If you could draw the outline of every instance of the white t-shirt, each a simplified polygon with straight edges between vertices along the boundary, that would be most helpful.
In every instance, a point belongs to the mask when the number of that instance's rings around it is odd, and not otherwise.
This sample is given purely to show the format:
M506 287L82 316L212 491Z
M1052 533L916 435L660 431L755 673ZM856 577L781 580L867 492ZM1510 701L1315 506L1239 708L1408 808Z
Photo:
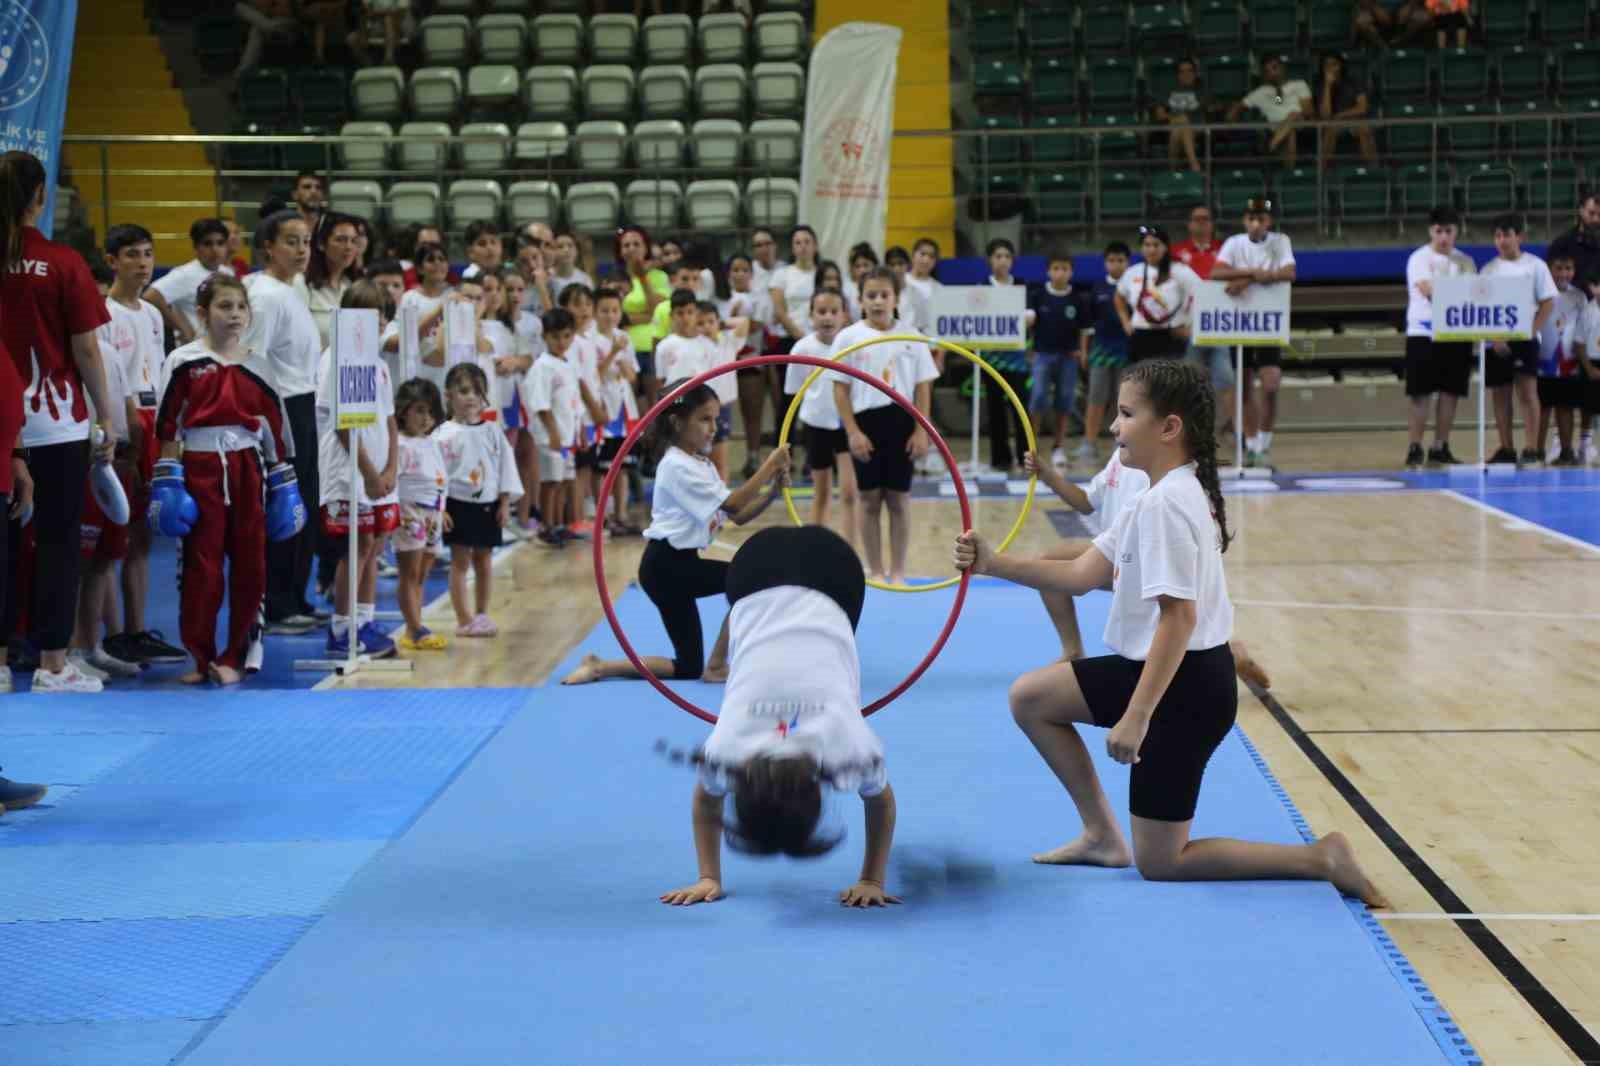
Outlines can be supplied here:
M1407 262L1407 288L1409 296L1407 311L1407 336L1433 337L1431 297L1423 295L1417 286L1420 281L1432 282L1436 278L1477 273L1472 259L1456 248L1446 255L1434 252L1430 245L1424 245L1413 252Z
M751 328L745 347L749 347L751 339L759 337L763 325L772 320L772 307L769 290L765 289L752 289L746 292L733 292L729 299L718 301L719 315L724 319L743 317L751 320Z
M478 361L488 380L491 407L501 412L512 403L523 378L523 372L506 375L499 374L495 366L500 358L521 354L518 341L512 331L497 319L487 318L481 322L482 336L490 344L491 351L478 353Z
M1147 659L1160 617L1159 595L1195 602L1196 622L1186 650L1208 650L1229 641L1233 625L1233 610L1224 579L1219 532L1206 494L1196 477L1194 463L1174 470L1123 508L1111 528L1094 539L1094 547L1114 565L1112 606L1104 634L1106 647L1123 658L1140 661Z
M1575 346L1582 345L1584 352L1591 364L1600 364L1600 301L1589 301L1568 333L1569 352L1573 353L1572 357L1576 360Z
M775 260L773 266L770 270L752 259L751 263L752 273L752 289L764 293L773 288L772 279L775 274L789 264L781 260Z
M605 408L608 422L613 432L636 420L639 414L634 388L624 375L624 369L630 370L636 377L639 372L638 360L627 331L619 328L616 332L614 353L602 375L600 401ZM600 347L600 355L603 360L607 351L612 351L596 333L595 343ZM619 419L625 420L622 426L617 425Z
M1146 472L1122 465L1120 448L1114 448L1108 462L1092 479L1085 491L1093 510L1093 514L1083 517L1097 533L1103 533L1111 528L1127 504L1151 486Z
M497 502L500 495L505 493L512 501L521 497L523 488L509 442L499 421L483 421L469 425L452 420L442 424L434 432L447 467L447 497L467 502L480 503Z
M127 364L121 359L103 358L104 379L111 409L103 415L111 422L114 441L125 442L131 439L126 408L126 398L130 393L130 386L127 374ZM85 389L85 399L91 422L96 421L101 417L91 396Z
M1142 261L1126 270L1117 284L1117 291L1132 311L1132 321L1135 329L1175 328L1188 324L1194 296L1201 283L1199 276L1185 264L1173 259L1166 282L1158 284L1159 270Z
M655 363L657 375L665 385L697 376L713 367L717 353L715 345L708 339L700 336L683 337L673 333L657 342L655 349Z
M871 375L914 402L916 385L935 380L939 375L928 346L922 342L897 341L877 344L859 350L840 360ZM883 392L847 375L829 373L826 377L836 381L847 381L851 386L852 411L860 412L890 405L894 402ZM838 353L855 344L885 334L862 320L840 331L831 350Z
M515 331L523 353L536 356L546 351L542 333L542 323L539 317L530 311L522 310L517 313Z
M593 279L585 272L575 267L573 272L565 276L558 274L552 269L549 274L549 281L553 296L559 301L561 291L569 286L576 284L581 285L592 290L594 286Z
M398 437L399 453L397 472L397 494L401 503L421 506L425 509L443 508L448 486L448 473L446 461L438 440L433 436L414 437L403 434Z
M325 348L332 346L332 314L340 307L342 300L352 283L347 277L337 286L328 285L312 288L303 274L295 276L294 290L306 304L318 331L320 343Z
M899 303L899 317L909 329L925 336L931 336L934 325L930 301L931 297L923 288L913 284L908 275L905 286L901 293Z
M1287 81L1279 88L1266 83L1258 87L1244 98L1245 104L1263 114L1270 123L1277 124L1282 122L1288 117L1302 113L1304 102L1312 98L1313 92L1304 80L1297 79Z
M313 393L317 387L317 370L323 346L316 325L306 304L291 286L263 272L257 272L247 278L252 319L243 339L244 348L264 353L272 368L274 389L284 398Z
M1537 316L1537 305L1546 300L1552 300L1559 294L1554 279L1545 261L1529 252L1523 251L1516 260L1510 260L1497 256L1486 263L1480 272L1484 276L1532 277L1533 281L1535 312Z
M737 361L741 350L745 344L745 338L737 335L731 330L723 330L716 340L701 338L712 347L712 366L721 366ZM727 373L713 379L708 383L716 395L719 403L725 408L737 400L737 373Z
M181 266L170 270L152 284L151 288L162 296L168 305L198 334L201 328L197 315L196 298L199 286L214 272L234 276L234 271L226 262L213 271L206 269L198 259L193 259Z
M836 381L843 380L853 384L854 380L831 372L824 372L816 380L803 398L798 417L803 424L823 430L839 430L843 425L836 405L833 386ZM816 333L810 333L795 344L791 354L828 359L834 350L833 345L820 339ZM790 364L786 369L784 388L786 395L798 392L805 381L817 368L804 364Z
M815 279L814 270L804 270L793 265L786 265L781 269L774 271L768 282L768 288L780 290L784 298L787 314L799 329L801 336L810 331L809 310L810 301L814 291ZM778 319L774 308L773 329L781 337L790 336Z
M860 661L850 619L833 599L812 589L781 585L746 596L733 606L729 616L730 670L717 722L702 751L709 765L701 767L701 786L710 795L725 795L729 787L727 770L740 767L757 757L810 757L833 778L834 785L866 797L880 795L888 783L881 741L861 717Z
M1216 262L1236 269L1247 270L1277 270L1295 263L1291 242L1286 234L1268 231L1260 242L1252 241L1247 234L1236 234L1227 238L1216 257Z
M530 421L535 442L545 448L568 448L577 446L581 420L581 399L578 370L573 361L574 352L570 347L565 358L547 352L539 356L528 372L525 399L532 416ZM549 411L555 423L557 440L551 441L540 412Z
M420 324L430 314L439 309L453 290L447 287L440 295L432 297L426 295L420 287L406 291L402 296L394 319L384 332L383 343L387 344L390 337L398 337L402 310L408 307L417 307L417 319ZM434 384L443 392L445 378L448 368L443 366L432 366L419 362L422 358L437 351L442 338L442 323L437 323L431 334L426 333L419 338L417 376ZM398 350L392 354L393 366L398 366ZM388 359L392 353L385 353Z
M353 465L351 455L338 439L334 410L337 399L337 377L329 348L321 356L320 383L316 394L315 411L319 432L318 452L319 504L324 505L349 501ZM394 389L387 366L380 361L378 368L378 420L374 425L350 431L358 441L362 454L380 471L387 465L391 443L389 421L395 414L393 403ZM399 502L395 491L375 500L368 496L361 478L356 476L360 506L378 506Z
M586 331L575 338L567 357L575 363L580 382L588 388L591 397L598 399L602 390L598 367L600 352L598 333L592 321ZM594 424L592 414L587 405L582 404L580 393L581 423L586 441L592 441Z
M134 397L138 408L152 410L158 407L163 384L161 375L165 360L164 345L164 323L160 312L154 305L142 300L136 310L108 297L105 303L112 320L97 330L99 344L105 364L118 362L128 395ZM110 394L117 402L113 418L125 418L121 402L123 394L113 390Z
M722 505L730 494L709 458L692 455L675 446L668 448L658 464L653 493L651 523L642 536L648 539L665 540L674 549L700 549L709 545L725 521Z

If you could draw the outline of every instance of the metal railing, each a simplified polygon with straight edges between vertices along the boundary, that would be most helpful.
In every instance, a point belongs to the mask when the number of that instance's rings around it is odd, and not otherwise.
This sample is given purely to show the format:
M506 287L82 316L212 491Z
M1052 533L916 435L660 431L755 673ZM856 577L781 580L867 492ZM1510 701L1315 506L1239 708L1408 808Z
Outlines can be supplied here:
M1030 230L1086 233L1125 232L1144 217L1177 217L1195 200L1229 212L1241 195L1263 191L1277 200L1280 221L1303 240L1340 234L1348 223L1367 222L1396 234L1436 204L1454 202L1470 219L1517 208L1549 232L1569 218L1585 178L1579 153L1600 146L1600 113L1537 112L1299 123L1304 148L1293 172L1258 148L1267 127L1260 123L1192 124L1204 174L1181 182L1161 178L1146 190L1145 178L1168 173L1165 139L1173 127L1151 124L1004 129L896 131L893 145L934 138L954 141L956 186L953 196L902 193L901 201L929 200L959 221L964 206L975 220L1018 219ZM798 165L777 165L769 143L758 148L747 132L727 166L692 166L692 135L686 132L675 165L670 150L639 163L642 138L568 134L560 137L412 136L66 135L65 144L98 147L100 196L81 202L88 216L106 227L152 207L193 209L196 215L230 212L248 225L260 201L239 196L249 181L289 178L299 168L321 169L332 180L434 180L440 187L439 221L448 224L448 186L455 180L549 181L563 187L581 181L615 181L622 192L632 180L689 181L732 177L741 183L740 219L729 232L745 232L755 224L744 212L743 184L754 177L798 177ZM207 169L113 166L119 145L198 144L210 149ZM130 177L212 177L218 192L211 200L119 198L118 183ZM1379 166L1349 180L1345 167L1361 167L1353 137L1342 135L1333 158L1326 155L1323 130L1370 126L1381 146ZM664 189L644 201L659 229L688 224L685 207ZM895 163L890 164L898 176L926 170L938 188L951 171L945 163ZM610 148L618 168L578 167L585 149ZM350 152L371 159L374 142L387 145L388 166L349 166ZM81 166L73 176L82 188L93 188ZM1235 170L1262 180L1236 182ZM502 218L510 226L532 219ZM630 216L625 196L620 215Z

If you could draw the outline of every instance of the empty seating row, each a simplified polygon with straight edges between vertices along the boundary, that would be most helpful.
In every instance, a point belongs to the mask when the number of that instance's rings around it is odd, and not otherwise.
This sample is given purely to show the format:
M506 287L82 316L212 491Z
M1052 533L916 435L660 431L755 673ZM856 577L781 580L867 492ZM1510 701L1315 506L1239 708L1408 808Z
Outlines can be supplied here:
M616 120L588 120L571 129L563 122L522 123L514 132L504 123L467 123L456 129L444 122L407 122L397 130L384 122L350 122L341 127L340 136L352 139L339 146L339 157L344 169L354 171L399 170L433 172L456 165L468 171L498 171L514 167L534 168L566 161L585 171L615 171L633 165L643 168L677 168L688 163L703 171L733 170L745 166L782 175L799 171L802 127L793 119L759 119L748 127L733 119L700 119L688 127L676 118L642 121L631 128ZM484 138L453 145L438 138Z
M578 69L568 66L535 66L521 74L513 65L479 65L464 74L453 67L423 67L414 72L408 83L399 67L369 67L357 71L351 87L355 115L364 119L392 120L410 115L419 119L449 119L463 112L521 110L528 119L569 120L582 113L592 117L630 118L636 111L646 117L681 117L693 111L703 116L742 118L749 109L760 115L778 116L799 115L805 107L806 72L798 63L761 63L748 70L738 64L713 64L693 69L676 65L647 67L637 73L630 65L604 64Z
M809 33L803 16L792 12L772 12L758 16L747 32L745 19L739 14L710 14L696 22L685 14L655 15L642 22L630 14L601 14L585 19L569 14L546 14L529 19L513 14L490 14L474 20L463 15L443 14L426 17L418 24L418 39L425 64L463 66L474 60L485 63L519 63L528 57L541 64L629 63L640 57L649 64L688 64L697 53L704 62L744 62L751 43L759 61L800 60L808 49Z
M686 222L698 232L727 232L738 228L743 220L754 226L789 228L798 222L800 188L797 181L785 178L756 178L742 186L731 179L705 179L683 184L673 179L640 179L623 186L607 181L576 182L564 187L550 180L520 181L505 187L495 180L461 179L444 188L432 181L404 181L385 186L374 180L348 179L333 181L328 194L332 209L398 227L419 223L444 224L456 231L477 220L516 227L531 221L555 223L563 218L573 229L587 233L610 233L624 219L652 229L672 229Z

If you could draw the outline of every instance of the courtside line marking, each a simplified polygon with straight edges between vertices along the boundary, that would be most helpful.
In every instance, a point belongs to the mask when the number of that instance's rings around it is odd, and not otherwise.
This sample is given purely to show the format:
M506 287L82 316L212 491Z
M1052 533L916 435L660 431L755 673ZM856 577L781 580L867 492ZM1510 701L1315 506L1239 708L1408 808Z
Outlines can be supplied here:
M1520 523L1554 539L1596 554L1600 554L1600 546L1588 542L1548 527L1542 524L1505 510L1452 489L1442 489L1441 494L1455 499L1470 506L1509 521Z
M1600 621L1600 614L1594 613L1511 610L1480 608L1460 608L1425 606L1377 605L1276 600L1233 599L1234 606L1268 608L1332 610L1407 614L1411 613L1445 615L1538 618L1546 619L1584 621Z
M1466 920L1489 921L1585 922L1600 922L1600 914L1492 913L1385 912L1381 911L1370 911L1371 916L1380 920L1433 921L1449 921L1453 922Z

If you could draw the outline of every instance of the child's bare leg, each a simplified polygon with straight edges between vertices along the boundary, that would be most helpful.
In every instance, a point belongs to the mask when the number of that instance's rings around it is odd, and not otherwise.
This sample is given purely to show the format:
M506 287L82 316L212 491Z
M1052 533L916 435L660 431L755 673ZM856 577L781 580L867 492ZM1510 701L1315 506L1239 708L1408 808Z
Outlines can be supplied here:
M71 641L71 647L85 652L92 651L98 642L104 608L105 584L109 581L111 561L95 558L85 565L79 585L74 632Z
M583 522L586 508L586 501L592 496L591 481L591 470L587 467L576 469L574 484L573 497L573 523Z
M628 482L625 469L619 472L613 487L613 496L611 507L613 522L619 525L628 525L630 517L628 511Z
M530 521L532 509L537 501L543 513L540 478L540 471L536 446L531 435L525 429L518 432L513 448L513 454L525 491L517 504L518 520L523 523Z
M826 468L812 469L813 485L813 496L811 524L826 527L828 523L832 492L832 471Z
M540 487L540 507L544 520L545 525L550 528L559 528L561 524L561 516L558 501L563 497L562 483L558 481L543 483Z
M1490 403L1493 411L1500 448L1515 450L1511 424L1512 411L1511 386L1498 386L1490 389Z
M122 566L121 581L123 605L123 626L128 633L144 632L146 628L144 611L149 585L149 557L152 535L148 522L137 520L129 524L129 553Z
M102 586L101 626L96 630L96 635L112 636L122 633L122 613L119 606L118 595L118 583L115 579L115 571L109 568Z
M1091 445L1097 445L1103 423L1106 408L1106 404L1087 404L1085 412L1085 441Z
M848 453L839 453L835 458L834 471L839 479L840 507L844 527L843 536L854 547L862 542L861 523L861 502L852 459Z
M1542 414L1537 391L1537 378L1531 375L1519 374L1515 378L1514 390L1524 418L1525 448L1535 450L1543 457L1546 435L1540 432L1535 440L1536 429L1541 423Z
M868 490L861 493L862 514L861 519L861 531L869 578L881 580L885 577L882 561L880 514L884 500L884 490Z
M1167 822L1132 816L1134 852L1140 873L1148 880L1171 881L1295 879L1329 881L1343 893L1375 907L1388 906L1382 894L1362 870L1344 834L1333 832L1308 845L1279 845L1224 838L1188 839L1192 822Z
M906 575L906 562L911 531L909 493L889 490L884 493L886 505L889 513L891 557L890 584L904 584Z
M592 653L585 655L577 668L562 679L561 684L566 685L584 684L607 679L640 679L641 676L630 660L603 660ZM642 660L649 670L659 678L668 679L674 677L674 663L672 659L658 656L642 656Z
M471 563L472 548L454 544L451 549L449 584L450 599L456 614L459 625L464 626L472 621L474 615L469 612L466 585L467 572Z
M1053 591L1041 591L1040 595L1061 642L1062 654L1061 662L1067 662L1084 656L1084 649L1075 607L1075 598L1069 593ZM1083 540L1073 540L1051 549L1044 554L1045 559L1066 561L1078 558L1091 547L1091 542Z
M420 607L415 592L420 588L422 573L418 562L427 554L423 551L397 552L399 575L397 597L408 637L414 639L418 637L422 627Z
M565 509L561 524L568 527L578 524L582 518L581 502L579 497L576 478L562 481L562 505Z
M484 615L488 613L492 590L492 551L488 549L472 549L472 563L475 579L474 598L476 615Z
M1555 408L1555 419L1560 448L1564 452L1570 452L1573 447L1574 419L1574 409L1564 408ZM1543 411L1541 411L1541 426L1543 423Z
M709 683L722 683L727 680L729 669L727 660L729 647L729 617L725 616L721 625L718 636L711 651L700 680Z
M1036 863L1061 865L1076 864L1118 867L1130 866L1133 858L1096 773L1086 745L1077 730L1076 723L1088 724L1093 721L1070 663L1057 663L1025 674L1010 686L1010 704L1013 718L1070 795L1084 827L1082 835L1062 847L1032 857Z

